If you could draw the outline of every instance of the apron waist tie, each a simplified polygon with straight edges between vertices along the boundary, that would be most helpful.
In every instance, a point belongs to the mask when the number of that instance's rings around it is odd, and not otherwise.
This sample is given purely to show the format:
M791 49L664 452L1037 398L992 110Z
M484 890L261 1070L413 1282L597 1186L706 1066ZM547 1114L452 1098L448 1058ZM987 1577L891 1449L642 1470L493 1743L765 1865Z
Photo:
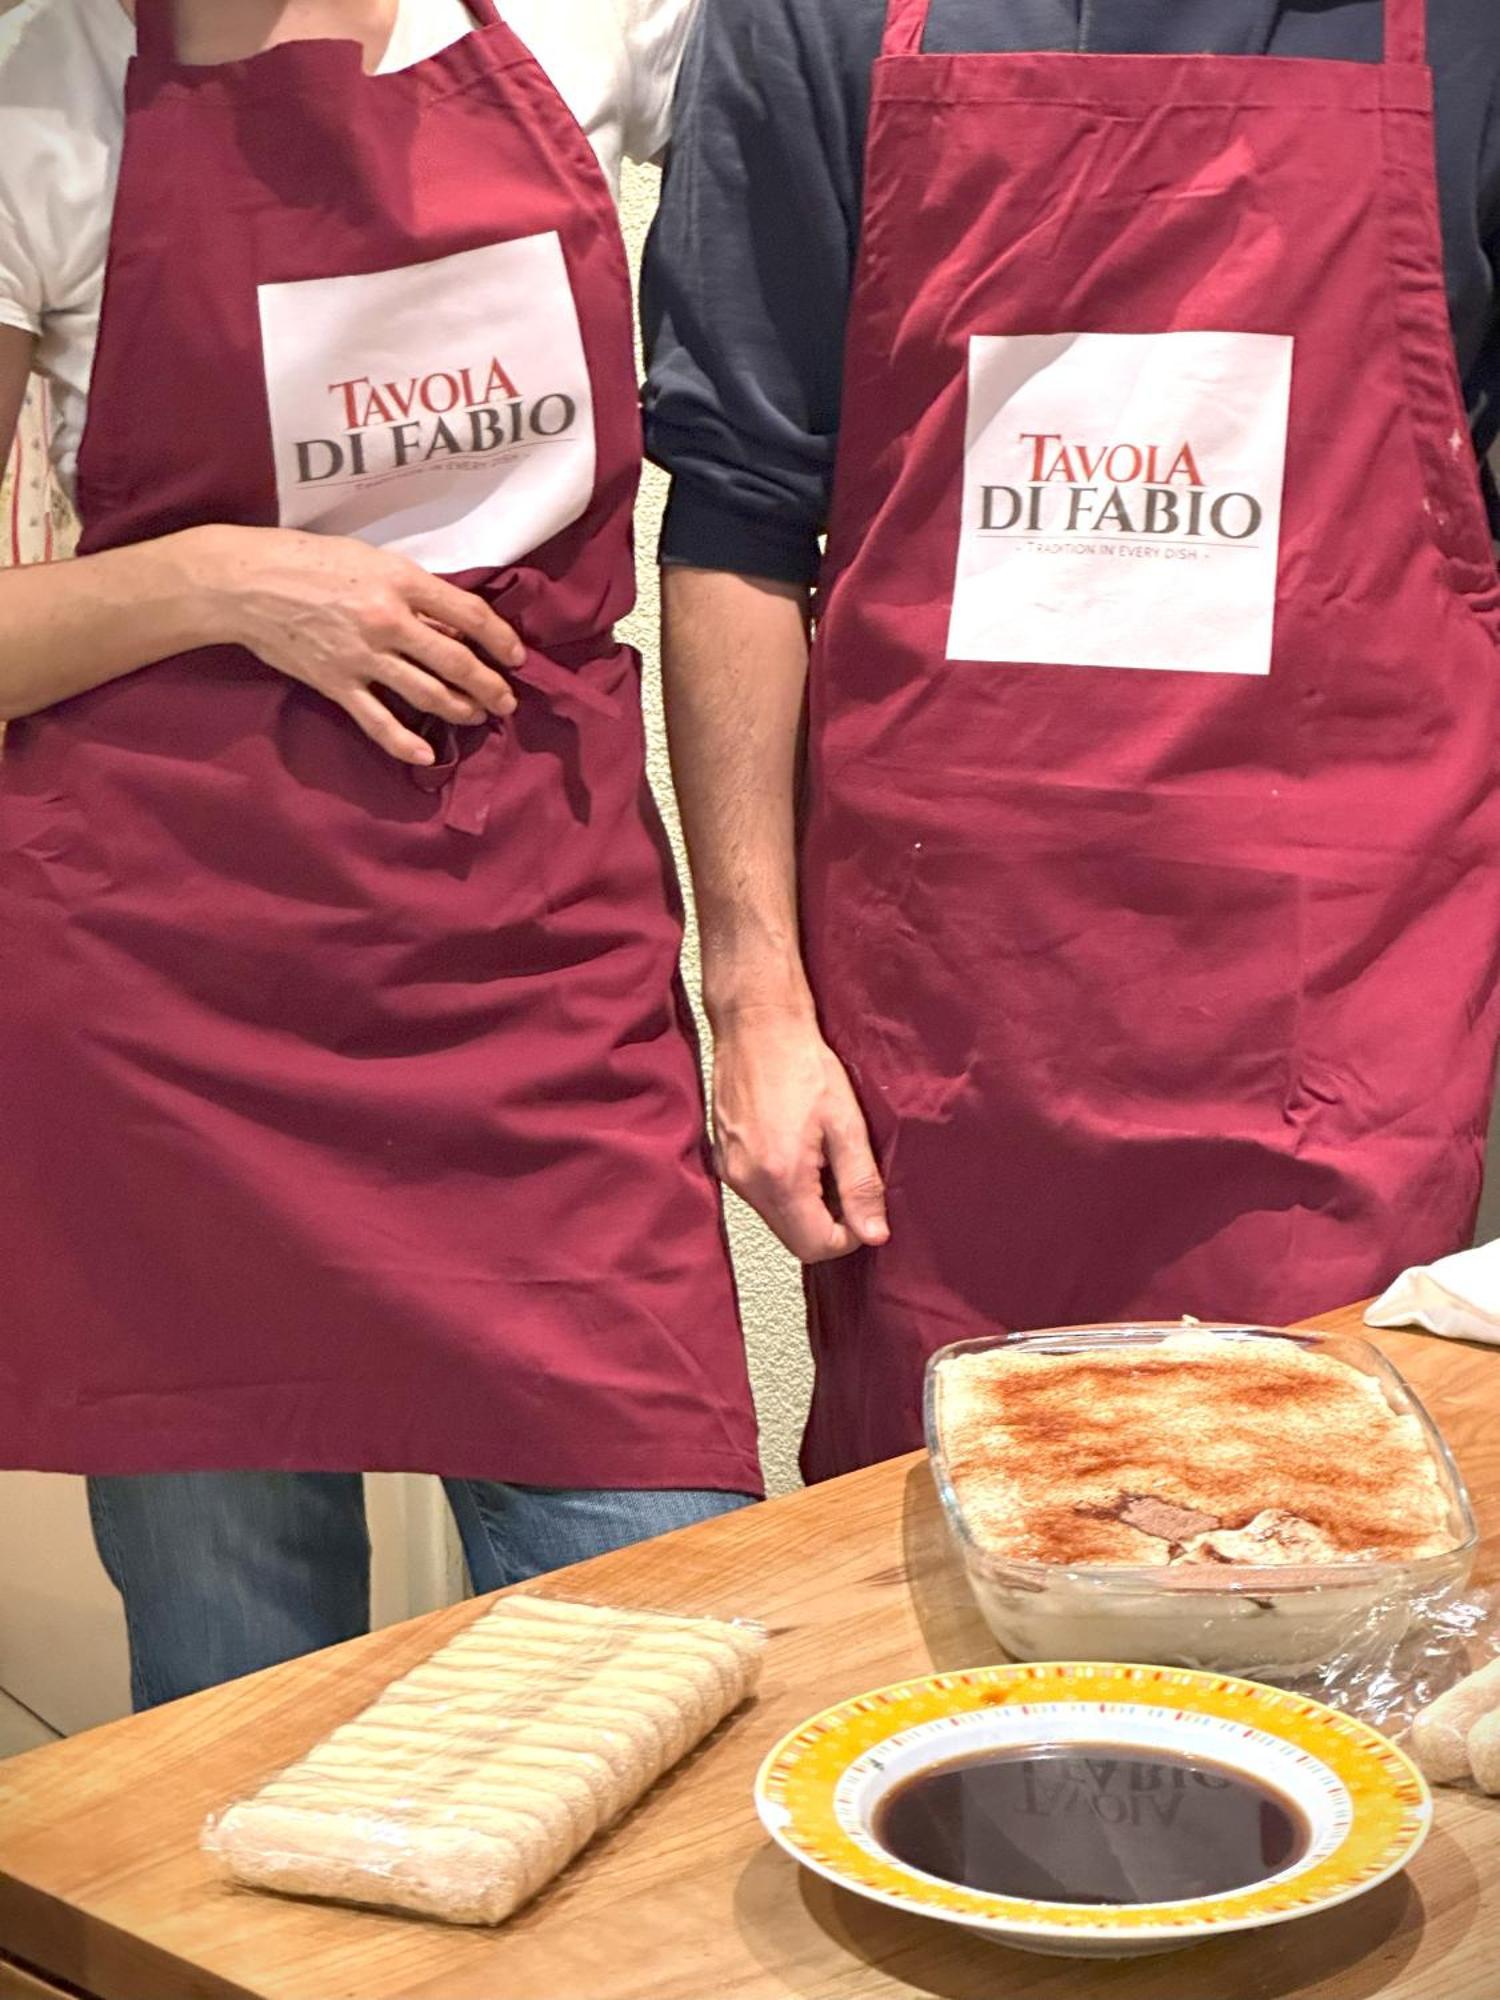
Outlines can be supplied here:
M430 718L424 734L437 754L431 767L408 766L409 779L424 793L444 793L444 824L475 837L484 835L506 748L505 724L494 719L468 727ZM508 677L519 685L550 697L563 709L576 708L617 721L623 712L619 699L600 690L584 677L584 666L601 656L598 640L556 649L550 657L528 647L522 665L508 670Z

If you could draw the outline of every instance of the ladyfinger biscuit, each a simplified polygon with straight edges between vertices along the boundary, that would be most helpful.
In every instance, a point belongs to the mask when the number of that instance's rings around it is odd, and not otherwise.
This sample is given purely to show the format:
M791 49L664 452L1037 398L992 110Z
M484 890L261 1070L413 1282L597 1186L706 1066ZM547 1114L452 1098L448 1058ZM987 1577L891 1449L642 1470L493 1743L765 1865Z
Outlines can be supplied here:
M656 1648L641 1648L627 1642L611 1657L591 1663L588 1669L572 1673L558 1692L561 1700L574 1693L602 1700L613 1699L619 1690L633 1691L640 1707L654 1711L667 1728L666 1752L673 1760L712 1726L722 1699L715 1675L699 1662L668 1654ZM524 1642L513 1655L515 1670L524 1672L533 1662Z
M721 1706L715 1721L741 1701L750 1690L765 1643L756 1632L707 1621L700 1627L690 1621L630 1614L617 1623L594 1607L575 1607L522 1597L505 1600L462 1635L459 1643L478 1649L501 1644L517 1662L565 1643L569 1631L596 1634L597 1655L591 1650L576 1659L575 1674L608 1672L622 1664L659 1667L663 1676L701 1689L711 1699L716 1689ZM576 1622L566 1613L588 1614Z
M512 1840L525 1858L524 1886L529 1895L555 1876L587 1841L588 1835L576 1835L572 1813L553 1788L511 1781L497 1782L493 1773L458 1784L445 1796L437 1824L493 1834Z
M527 1860L511 1839L457 1828L429 1827L404 1840L393 1840L391 1823L377 1816L262 1803L257 1799L231 1809L213 1830L209 1843L234 1879L251 1886L289 1894L401 1909L458 1923L499 1923L527 1897Z
M1445 1783L1473 1775L1467 1742L1472 1728L1487 1712L1500 1706L1500 1658L1460 1681L1421 1712L1411 1724L1410 1745L1417 1764L1432 1782Z
M733 1661L739 1688L736 1701L750 1691L744 1680L747 1671L754 1682L765 1650L765 1635L759 1628L720 1620L683 1618L643 1612L615 1613L596 1606L575 1605L545 1598L523 1595L501 1601L490 1615L536 1626L550 1624L556 1629L588 1630L591 1624L596 1630L634 1639L689 1637L696 1649L712 1657Z
M765 1649L765 1635L759 1628L741 1623L707 1618L695 1618L648 1612L616 1612L603 1607L582 1605L525 1594L501 1601L494 1609L513 1617L572 1624L581 1631L591 1624L620 1633L631 1632L660 1634L688 1633L698 1644L726 1648L747 1668L757 1672Z
M1481 1790L1489 1794L1500 1794L1500 1704L1477 1720L1469 1731L1467 1745L1470 1773Z
M590 1755L527 1742L513 1736L505 1744L505 1770L529 1781L547 1782L569 1801L577 1827L581 1830L580 1845L588 1843L603 1822L616 1787L608 1781L603 1765Z

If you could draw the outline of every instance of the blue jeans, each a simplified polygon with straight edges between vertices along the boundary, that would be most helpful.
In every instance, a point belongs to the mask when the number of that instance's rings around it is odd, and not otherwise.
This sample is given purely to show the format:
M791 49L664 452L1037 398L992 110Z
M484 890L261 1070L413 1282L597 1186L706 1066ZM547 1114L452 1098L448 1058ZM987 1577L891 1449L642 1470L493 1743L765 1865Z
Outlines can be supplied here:
M134 1705L145 1709L362 1634L368 1630L370 1548L361 1475L231 1472L95 1477L87 1481L91 1519L101 1559L125 1604ZM723 1492L542 1489L468 1480L445 1480L475 1592L482 1594L749 1504L745 1496Z

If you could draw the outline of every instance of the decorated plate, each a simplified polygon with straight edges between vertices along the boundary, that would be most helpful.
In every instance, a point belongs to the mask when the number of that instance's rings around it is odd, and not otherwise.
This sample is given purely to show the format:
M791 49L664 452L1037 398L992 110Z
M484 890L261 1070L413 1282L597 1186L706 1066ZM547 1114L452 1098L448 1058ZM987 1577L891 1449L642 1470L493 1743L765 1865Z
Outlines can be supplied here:
M1375 1730L1297 1695L1217 1675L1150 1666L1064 1663L991 1667L910 1681L851 1700L810 1719L770 1753L756 1781L757 1808L769 1833L795 1860L849 1890L899 1909L966 1926L1014 1947L1083 1956L1130 1956L1308 1915L1363 1894L1401 1869L1419 1849L1431 1823L1431 1798L1415 1766ZM999 1893L917 1865L895 1830L909 1823L917 1784L999 1759L1006 1763L1008 1854L1027 1876L1050 1855L1056 1892ZM1287 1838L1264 1847L1241 1886L1148 1901L1106 1899L1097 1887L1103 1854L1135 1884L1154 1880L1148 1848L1162 1845L1157 1829L1181 1809L1183 1828L1211 1805L1193 1787L1217 1788L1240 1808L1239 1828L1268 1826L1284 1806ZM953 1813L929 1782L928 1824L959 1817L970 1834L982 1812ZM1068 1878L1081 1838L1099 1865ZM1228 1803L1213 1805L1227 1834L1233 1817ZM1017 1791L1021 1764L1033 1767ZM1174 1805L1172 1786L1189 1788Z

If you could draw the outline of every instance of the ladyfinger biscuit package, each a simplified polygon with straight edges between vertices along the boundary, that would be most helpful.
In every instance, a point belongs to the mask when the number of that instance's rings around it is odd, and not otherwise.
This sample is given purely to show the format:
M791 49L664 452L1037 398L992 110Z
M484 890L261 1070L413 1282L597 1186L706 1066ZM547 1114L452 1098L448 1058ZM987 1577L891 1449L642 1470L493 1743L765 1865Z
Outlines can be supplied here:
M234 1880L249 1887L413 1912L454 1923L497 1925L528 1900L754 1691L766 1642L762 1630L746 1624L623 1611L523 1595L502 1600L261 1790L208 1823L202 1840Z

